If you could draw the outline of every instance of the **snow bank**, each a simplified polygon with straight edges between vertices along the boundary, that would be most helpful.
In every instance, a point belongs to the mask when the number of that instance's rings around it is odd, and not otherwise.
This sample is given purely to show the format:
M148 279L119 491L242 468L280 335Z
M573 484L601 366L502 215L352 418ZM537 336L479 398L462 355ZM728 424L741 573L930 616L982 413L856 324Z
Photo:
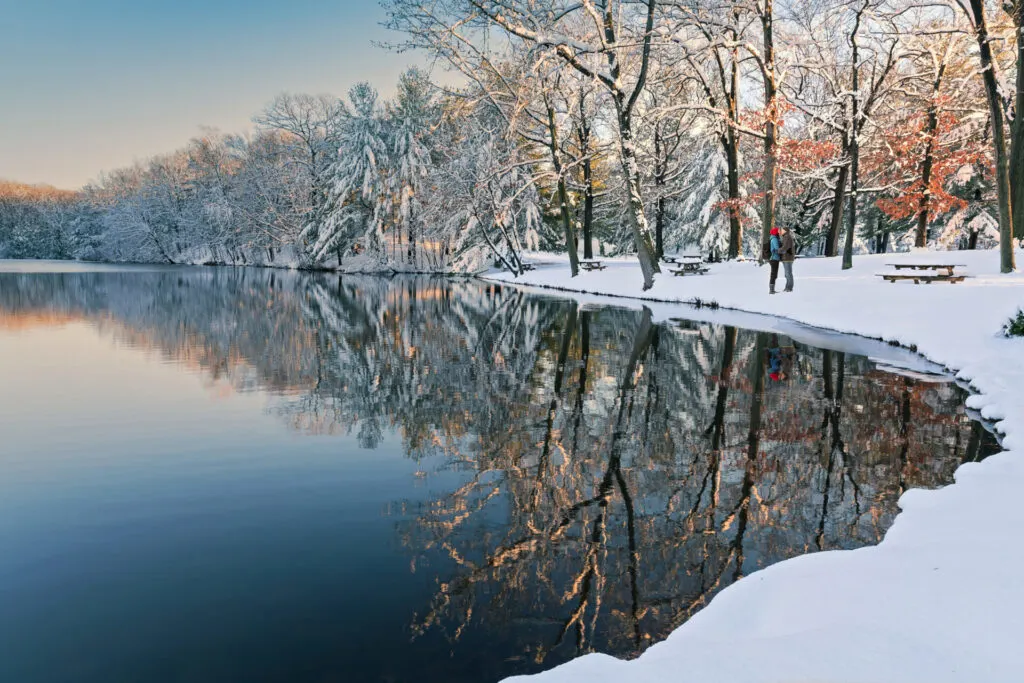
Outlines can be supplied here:
M856 257L854 270L841 271L838 259L800 259L795 265L795 293L768 295L768 269L749 262L714 265L707 276L674 277L666 271L642 298L664 302L715 302L723 307L788 318L793 321L903 344L954 370L978 392L967 403L997 425L1007 452L959 468L954 485L935 491L910 490L900 500L901 513L879 546L799 556L753 574L721 592L705 609L635 661L625 662L603 655L591 654L535 677L542 683L662 683L668 681L771 683L818 682L1024 682L1020 641L1024 633L1024 545L1019 541L1024 524L1024 382L1024 340L999 337L1002 324L1024 304L1024 274L999 275L996 251L923 253ZM587 293L639 298L642 279L635 261L605 259L608 269L570 278L565 260L557 256L532 255L539 268L519 278L491 271L486 278L532 286L576 291L583 301L598 300ZM875 274L889 271L887 263L948 262L963 264L971 278L959 285L886 283ZM659 317L720 318L720 313L648 303Z

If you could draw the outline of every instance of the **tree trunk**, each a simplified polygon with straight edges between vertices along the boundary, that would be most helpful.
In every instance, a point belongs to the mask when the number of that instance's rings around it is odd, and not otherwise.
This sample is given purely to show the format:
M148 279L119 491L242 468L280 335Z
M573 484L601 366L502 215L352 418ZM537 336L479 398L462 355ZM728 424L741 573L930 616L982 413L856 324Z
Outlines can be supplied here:
M320 208L320 203L319 180L317 173L318 158L316 147L310 144L309 149L311 161L309 169L310 183L310 188L309 199L311 210L311 215L318 215Z
M1024 240L1024 0L1016 0L1010 7L1014 25L1017 29L1016 84L1016 92L1014 108L1015 115L1011 130L1009 176L1014 236L1020 240Z
M915 246L923 248L927 246L927 230L929 221L930 199L930 185L932 178L936 137L938 133L939 113L938 109L941 86L946 66L944 62L939 66L933 85L932 97L927 114L926 129L926 146L921 168L922 194L920 198L915 239Z
M584 258L589 260L594 258L593 249L594 186L593 181L593 162L590 149L591 131L585 108L585 93L581 92L579 99L579 117L580 124L577 129L580 150L580 154L583 158L582 167L584 190L584 212L582 229L584 241Z
M629 207L628 216L632 230L636 249L644 280L643 289L649 290L654 285L654 275L660 272L649 225L644 210L641 191L641 182L630 118L626 111L622 97L619 93L615 99L618 121L621 163L626 183Z
M656 217L656 250L658 258L664 258L664 240L663 236L666 219L666 198L660 195L657 202Z
M742 251L742 228L739 212L740 191L739 184L739 162L737 134L735 124L738 120L738 93L739 83L737 58L734 54L731 72L731 93L727 94L730 120L725 136L725 145L728 179L729 221L730 228L729 237L729 259L737 259Z
M416 239L414 217L412 210L410 209L409 223L407 228L408 236L407 260L414 270L418 270L418 261L416 251Z
M851 116L849 125L850 191L848 226L844 247L842 263L843 270L852 268L852 253L857 220L857 214L859 171L859 134L860 130L859 111L859 52L857 40L857 33L859 29L861 15L859 12L850 40L852 49L851 58Z
M979 52L980 63L989 109L996 170L996 180L999 210L1000 238L1000 260L1001 272L1008 273L1014 270L1013 230L1014 224L1010 185L1010 174L1006 143L1005 121L989 39L984 0L970 0Z
M579 260L575 232L573 226L569 209L568 195L558 142L558 134L554 108L546 101L549 135L549 147L552 158L552 162L557 178L557 195L566 247L570 262L571 276L576 277L579 271Z
M655 233L656 255L659 259L664 258L664 229L665 203L663 192L665 181L665 172L667 164L662 161L662 143L660 125L656 125L654 136L654 146L655 172L654 176L655 194L657 198L657 205L655 217Z
M854 238L857 222L858 194L859 152L859 144L856 138L857 132L851 146L852 154L850 176L850 188L848 226L844 247L842 263L842 269L846 270L852 268L852 259Z
M764 7L761 13L761 19L764 41L764 78L765 114L766 118L764 147L765 155L764 177L763 181L765 194L763 202L762 223L762 243L769 241L770 232L775 226L776 218L777 148L777 131L776 120L778 115L775 74L775 55L773 39L773 0L764 0Z
M594 199L593 176L592 161L588 156L583 163L583 173L585 190L584 205L583 227L584 247L584 258L589 260L594 258L593 249L593 233Z
M734 131L730 129L722 139L726 154L728 181L728 195L729 205L728 209L729 225L728 259L736 259L742 252L742 225L740 221L738 202L740 197L738 174L738 142Z
M810 204L812 200L811 189L813 189L813 184L807 189L801 202L801 206L792 229L795 236L802 237L808 233L804 226L810 208Z
M646 26L639 75L631 96L627 96L620 86L621 72L616 49L606 49L605 54L609 64L612 85L610 89L615 107L619 136L620 160L626 185L629 207L628 215L643 276L643 291L653 287L655 274L660 272L649 225L645 214L642 197L642 187L632 128L632 118L633 108L645 86L650 61L652 32L654 23L657 0L648 0ZM616 3L605 2L603 21L606 43L613 46L618 42L615 35Z
M838 255L838 244L844 211L846 190L849 174L849 162L840 167L836 181L836 185L833 198L831 219L825 242L825 256L834 257ZM848 146L844 140L843 151L844 156L848 156Z
M886 253L888 249L889 239L890 235L888 222L880 212L877 216L875 231L875 253L882 254Z
M924 248L927 244L930 202L930 186L932 173L934 152L934 142L937 131L938 119L937 105L934 98L927 115L926 145L921 167L921 173L922 193L919 201L916 232L915 237L915 247Z

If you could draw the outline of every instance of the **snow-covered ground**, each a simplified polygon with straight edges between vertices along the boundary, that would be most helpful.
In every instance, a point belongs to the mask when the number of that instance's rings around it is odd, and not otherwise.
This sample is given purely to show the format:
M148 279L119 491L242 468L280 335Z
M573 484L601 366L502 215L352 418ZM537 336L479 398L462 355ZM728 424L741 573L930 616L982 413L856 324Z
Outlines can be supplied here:
M955 484L936 491L909 490L900 500L901 513L881 544L857 550L816 553L791 559L751 575L728 588L668 638L631 663L594 653L535 677L545 683L786 682L1012 683L1024 681L1024 476L1024 339L1002 338L1001 327L1024 303L1024 274L999 275L996 251L921 253L856 257L854 270L842 271L838 259L800 259L795 263L796 287L792 294L768 295L768 268L751 263L716 264L706 276L673 277L666 269L649 292L641 292L642 277L635 260L605 260L607 269L570 278L566 260L555 255L530 255L539 268L516 279L506 273L488 272L488 279L622 297L641 297L665 302L714 301L723 307L780 316L808 324L915 346L925 357L954 370L978 392L968 402L1003 433L1004 453L959 468ZM960 263L971 278L960 284L886 283L875 274L891 271L887 263ZM660 317L688 317L697 311L648 303ZM642 305L619 300L618 305Z

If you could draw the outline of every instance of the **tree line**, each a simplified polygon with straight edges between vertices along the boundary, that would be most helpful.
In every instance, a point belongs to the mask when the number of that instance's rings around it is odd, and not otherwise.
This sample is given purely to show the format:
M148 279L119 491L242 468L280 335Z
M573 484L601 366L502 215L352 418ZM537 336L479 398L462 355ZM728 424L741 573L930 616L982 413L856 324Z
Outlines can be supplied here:
M182 150L107 174L63 201L66 217L37 210L33 222L6 217L43 205L33 199L0 197L0 253L9 256L47 256L129 261L265 264L431 272L471 271L493 263L520 272L526 250L566 251L574 275L580 259L603 254L635 254L647 288L652 284L665 252L695 247L713 260L755 255L776 224L792 226L802 253L838 256L850 268L854 254L927 246L970 248L999 246L1002 271L1014 270L1013 240L1024 238L1024 173L1024 70L1019 68L1024 42L1016 40L1024 20L1024 0L653 0L438 0L429 4L386 0L387 25L402 38L389 47L423 52L457 75L458 86L440 86L419 68L403 73L392 97L384 100L368 83L356 85L345 97L282 94L254 117L255 131L242 135L207 131Z

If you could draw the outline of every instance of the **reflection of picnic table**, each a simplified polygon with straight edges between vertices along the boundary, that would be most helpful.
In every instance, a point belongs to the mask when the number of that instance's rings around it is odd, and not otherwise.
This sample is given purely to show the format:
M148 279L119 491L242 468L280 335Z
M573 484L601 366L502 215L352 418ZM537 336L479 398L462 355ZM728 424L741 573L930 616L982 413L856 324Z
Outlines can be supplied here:
M916 284L938 282L958 283L966 279L967 275L958 275L954 273L955 269L962 266L962 264L929 264L917 263L915 264L886 264L898 271L904 270L915 271L910 273L880 274L878 275L888 282L895 282L903 280L912 281Z
M691 260L679 261L675 264L680 267L669 270L674 276L695 275L702 275L710 271L700 259L696 260Z
M601 262L597 260L584 260L580 262L580 267L586 271L603 270L606 266Z

